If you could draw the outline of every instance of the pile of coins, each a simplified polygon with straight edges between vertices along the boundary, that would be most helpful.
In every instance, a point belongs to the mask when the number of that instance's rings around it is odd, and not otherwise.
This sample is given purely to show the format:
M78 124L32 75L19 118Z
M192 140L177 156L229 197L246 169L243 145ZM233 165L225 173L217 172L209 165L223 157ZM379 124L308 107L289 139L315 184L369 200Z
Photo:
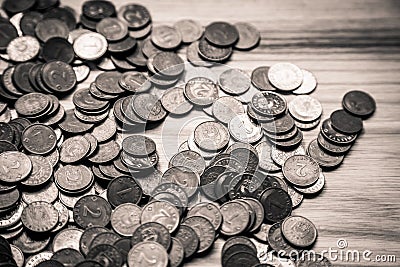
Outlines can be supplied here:
M221 254L221 266L282 266L283 262L299 266L332 266L327 258L305 259L298 255L305 255L317 240L317 229L311 220L291 213L307 195L314 196L324 188L326 171L338 166L362 130L362 120L371 116L376 107L372 97L361 91L350 91L343 98L343 110L334 111L328 120L323 120L320 135L309 144L307 151L303 146L303 131L314 129L320 124L323 111L319 101L308 95L316 89L317 81L313 73L286 62L256 68L250 73L216 64L228 60L235 50L251 50L259 44L260 34L255 27L247 23L212 22L204 28L194 20L181 20L172 25L153 25L150 13L145 7L137 4L126 4L117 11L112 2L100 0L85 1L79 20L72 8L59 6L59 1L19 0L5 0L0 21L0 55L3 72L0 81L0 266L75 266L79 267L124 266L178 266L210 252L217 238L225 239ZM196 124L188 137L169 160L168 169L163 172L159 171L160 149L145 132L166 123L166 117L183 118L192 111L208 115L208 119ZM78 85L88 78L91 70L100 70L87 89ZM60 100L71 94L74 108L66 110ZM177 52L185 45L187 64ZM263 258L262 253L274 256L274 260Z

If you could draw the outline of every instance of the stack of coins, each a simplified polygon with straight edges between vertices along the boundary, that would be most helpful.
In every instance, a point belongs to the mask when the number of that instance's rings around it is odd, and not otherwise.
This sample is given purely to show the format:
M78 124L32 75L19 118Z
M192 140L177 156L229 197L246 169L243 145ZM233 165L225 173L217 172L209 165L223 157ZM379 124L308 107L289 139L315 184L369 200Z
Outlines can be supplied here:
M312 259L302 258L317 240L317 230L311 220L291 213L307 195L315 195L323 189L326 177L323 172L339 165L362 129L362 119L370 117L376 107L372 97L362 91L350 91L343 98L343 110L334 111L328 120L323 120L320 135L304 149L302 132L316 128L321 122L322 106L318 100L308 95L316 89L317 81L312 73L288 62L254 68L252 73L216 64L228 60L234 51L254 49L260 41L260 32L248 23L213 22L204 27L192 19L179 20L172 25L153 25L149 10L140 4L127 4L117 10L111 1L87 0L82 6L79 24L74 10L66 6L60 7L59 1L5 0L2 7L0 54L3 72L0 81L0 261L8 266L114 266L180 266L191 259L204 256L211 251L218 237L225 240L221 253L221 266L279 266L282 255L289 266L331 265L328 259L322 256ZM161 151L156 142L146 135L146 129L159 127L168 117L183 118L192 111L205 113L208 118L195 125L187 139L169 160L168 168L163 173L158 165ZM59 100L71 94L73 109L66 109ZM80 86L93 69L98 71L87 88ZM177 52L182 46L186 46L186 63ZM268 254L276 260L263 258Z

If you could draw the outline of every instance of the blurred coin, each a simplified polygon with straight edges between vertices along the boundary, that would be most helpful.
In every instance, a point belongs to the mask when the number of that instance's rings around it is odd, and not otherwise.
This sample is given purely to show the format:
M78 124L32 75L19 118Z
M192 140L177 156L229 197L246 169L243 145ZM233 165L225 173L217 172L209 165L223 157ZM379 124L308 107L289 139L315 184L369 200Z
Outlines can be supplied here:
M88 32L81 35L75 40L73 46L75 53L79 58L87 60L95 60L100 58L106 53L108 44L106 39L102 34L92 32Z
M206 26L204 35L207 40L208 41L214 45L223 47L230 46L231 46L237 42L239 38L239 34L237 29L232 25L226 22L214 22Z
M322 111L322 106L320 102L318 100L307 95L303 95L305 96L299 96L295 97L292 101L290 101L288 105L288 109L291 115L297 120L303 122L311 122L316 120L321 117Z
M163 49L174 49L178 47L181 43L182 41L182 37L180 33L176 28L169 26L164 25L160 25L160 26L153 27L151 37L152 42L158 47L159 47Z
M300 68L293 64L284 62L282 63L276 63L269 68L268 73L268 78L272 85L280 90L287 91L293 91L301 85L303 81L303 73Z
M374 113L375 109L376 109L376 105L375 101L372 96L365 92L361 91L354 90L352 91L347 92L343 98L342 104L344 109L350 113L356 116L363 117L367 117Z
M235 48L241 50L248 50L254 48L259 42L261 37L259 31L256 27L251 24L244 22L239 22L234 24L234 27L237 29L239 36L238 42L234 45Z
M152 262L156 262L159 267L168 267L168 255L166 249L161 245L156 242L149 240L142 242L137 244L133 246L129 252L127 261L129 266L143 266L145 267L153 265ZM145 259L146 263L143 262L143 259Z
M315 243L317 236L317 230L315 226L311 221L304 217L296 215L297 216L291 216L285 219L282 223L281 227L282 233L286 240L295 246L300 247L308 247Z
M317 86L317 81L314 75L309 71L302 69L303 77L303 83L296 89L291 93L298 95L304 94L308 94L314 91Z
M348 113L344 110L337 110L332 113L331 114L330 118L332 127L338 131L345 134L355 134L361 131L363 127L362 119L358 117L356 117Z
M228 69L220 74L219 79L219 84L222 90L227 93L233 95L239 95L245 93L249 88L251 83L250 79L242 70L238 69Z
M23 211L21 216L21 220L24 226L29 230L34 232L39 233L47 232L54 228L57 224L59 219L59 215L57 210L50 203L42 201L37 201L29 204L25 207Z

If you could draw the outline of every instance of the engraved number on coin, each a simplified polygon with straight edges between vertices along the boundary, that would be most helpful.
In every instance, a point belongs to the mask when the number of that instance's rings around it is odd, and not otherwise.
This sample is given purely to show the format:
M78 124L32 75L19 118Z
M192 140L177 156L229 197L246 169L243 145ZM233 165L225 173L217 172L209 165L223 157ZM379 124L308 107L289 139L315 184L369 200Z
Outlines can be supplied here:
M92 217L97 218L101 216L101 214L102 214L100 209L98 208L94 211L93 211L85 205L84 204L83 211L83 216L86 217L87 217L89 213L91 216Z
M305 177L307 175L305 171L304 172L304 168L305 168L307 164L299 163L295 164L300 167L296 170L296 174L300 177Z
M153 264L157 263L157 260L153 258L154 259L151 259L147 258L145 254L142 252L140 252L138 258L138 262L141 263L142 261L143 260L144 260L149 263Z

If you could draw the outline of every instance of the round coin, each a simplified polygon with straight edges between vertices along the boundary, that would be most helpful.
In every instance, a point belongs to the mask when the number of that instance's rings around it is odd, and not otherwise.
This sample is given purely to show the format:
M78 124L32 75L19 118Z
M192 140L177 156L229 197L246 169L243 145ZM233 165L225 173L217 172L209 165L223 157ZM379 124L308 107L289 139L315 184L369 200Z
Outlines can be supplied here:
M123 236L132 236L134 231L140 226L140 217L142 210L140 207L135 204L131 203L126 203L120 205L116 207L112 213L111 218L111 224L114 230L119 234Z
M299 96L295 97L292 101L290 101L288 105L288 109L290 113L296 120L304 122L311 122L316 120L321 117L322 111L322 106L320 102L316 99L307 95L302 95L304 96Z
M308 247L312 245L316 241L317 235L317 229L311 221L304 217L296 215L297 216L291 216L285 219L282 223L281 227L282 233L286 240L292 244L297 247Z
M264 190L260 197L260 201L264 207L265 211L265 219L272 222L276 222L280 221L289 216L292 210L292 204L291 199L287 192L282 189L276 188L272 188Z
M184 254L185 258L189 258L196 252L199 245L199 238L196 232L192 227L185 225L180 225L176 233L175 234L175 238L179 240L182 244L184 249Z
M363 127L363 123L361 118L352 115L348 113L344 110L337 110L332 113L331 114L330 118L332 127L336 129L338 131L342 133L350 135L351 134L355 134L361 131Z
M194 139L197 145L202 149L211 151L215 151L223 149L228 144L229 140L229 133L227 128L220 123L216 122L208 121L210 122L204 122L200 124L195 128L194 133Z
M95 226L100 226L104 227L110 222L111 214L111 207L109 203L104 199L98 196L94 195L88 195L79 199L75 205L73 209L73 216L74 220L80 227L85 228Z
M218 97L218 86L211 80L207 78L201 77L196 77L189 80L186 84L184 89L184 93L187 99L192 103L199 106L207 106L212 104Z
M301 69L292 63L283 62L281 63L277 63L271 66L268 71L268 78L272 85L280 90L285 91L293 91L301 85L303 81L303 73Z
M285 177L289 182L297 186L303 187L310 186L318 180L320 173L320 169L318 163L312 158L308 156L304 155L293 155L287 159L282 167L282 170Z
M0 180L4 182L13 183L20 181L24 179L31 173L32 167L32 163L28 156L20 152L16 151L7 151L0 154L0 162L2 167L0 169Z
M21 216L21 220L23 224L28 230L39 233L47 232L54 228L57 224L59 219L59 215L57 210L54 206L47 202L41 201L37 201L29 204L25 207L23 211Z
M166 250L169 249L171 242L171 237L169 232L167 228L161 224L156 222L148 222L141 225L135 230L131 239L131 245L134 246L141 243L142 242L147 241L151 241L156 242L164 247Z
M239 35L239 38L234 47L237 49L242 50L248 50L253 48L258 45L259 42L261 37L259 31L256 27L251 24L244 22L239 22L234 24L234 26L237 30Z
M110 204L114 207L118 206L125 203L132 203L137 204L141 200L142 194L142 190L140 186L136 183L135 179L129 176L124 176L116 178L110 182L107 188L107 198Z
M250 87L251 81L249 77L242 70L238 69L228 69L221 73L219 77L219 84L221 89L228 94L235 95L240 95L246 92Z
M154 222L159 223L167 228L170 233L175 231L179 224L179 212L177 208L171 204L167 202L163 201L152 201L143 207L142 212L140 218L141 223Z
M199 238L199 246L197 252L197 253L201 253L207 250L211 247L214 242L215 236L215 230L211 222L207 219L203 217L199 216L191 216L193 217L186 218L182 224L185 225L190 226L196 233Z
M363 117L367 117L374 113L376 106L375 100L372 97L372 96L365 92L356 90L354 90L346 93L343 98L342 104L344 109L350 113L356 116Z
M214 45L224 47L231 46L237 42L239 38L239 34L237 29L232 25L228 23L224 22L214 22L206 26L204 35L207 40L208 41Z
M154 266L155 263L157 267L168 267L168 254L165 248L161 245L156 242L152 241L144 241L133 246L129 252L127 261L129 267L141 266L146 267Z

